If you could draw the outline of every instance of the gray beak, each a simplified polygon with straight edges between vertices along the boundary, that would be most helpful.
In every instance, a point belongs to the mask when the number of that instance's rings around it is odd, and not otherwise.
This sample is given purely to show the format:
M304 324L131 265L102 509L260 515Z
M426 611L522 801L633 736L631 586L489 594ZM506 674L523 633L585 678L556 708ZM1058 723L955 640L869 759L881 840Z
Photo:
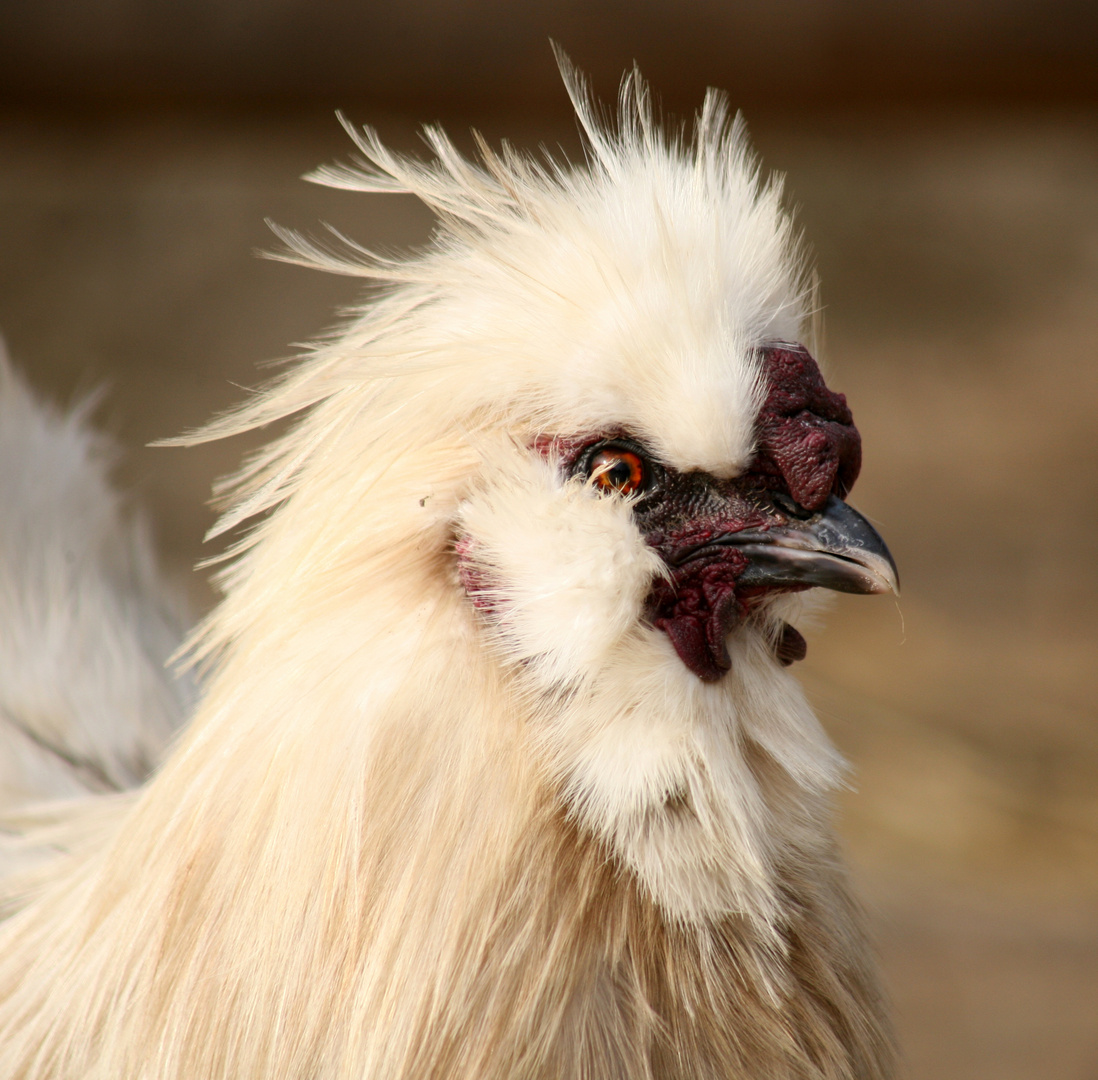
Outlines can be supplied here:
M899 578L895 563L884 541L865 518L832 494L820 511L805 520L790 518L787 523L766 529L745 530L724 535L716 542L721 546L735 547L747 556L749 563L737 582L741 587L816 586L849 593L870 594L891 592L899 596Z

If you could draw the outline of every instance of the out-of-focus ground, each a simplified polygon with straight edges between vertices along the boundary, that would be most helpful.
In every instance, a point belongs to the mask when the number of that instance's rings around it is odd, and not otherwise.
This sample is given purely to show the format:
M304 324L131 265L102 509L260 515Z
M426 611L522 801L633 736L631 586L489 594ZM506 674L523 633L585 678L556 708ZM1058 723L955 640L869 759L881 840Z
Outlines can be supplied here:
M803 676L827 726L853 761L853 790L841 803L841 829L878 938L912 1079L1097 1080L1098 1070L1098 392L1098 110L1014 106L973 110L845 108L799 120L786 113L748 118L766 164L787 173L791 199L814 247L824 291L828 382L847 393L864 438L866 464L853 501L879 524L902 569L902 600L837 597L824 629L812 633ZM258 382L257 363L290 354L289 343L313 337L359 294L359 284L252 258L253 249L277 246L262 219L310 230L324 219L370 247L424 242L430 218L406 197L352 196L299 183L302 171L348 153L347 141L324 109L237 115L164 109L138 117L8 111L0 120L0 323L16 360L53 399L68 403L105 384L99 417L125 448L118 475L152 519L166 565L198 613L214 599L204 576L188 569L202 556L210 481L238 463L248 440L185 450L144 448L147 442L200 424ZM577 148L573 125L497 116L481 122L489 136ZM366 115L395 144L415 148L413 117Z

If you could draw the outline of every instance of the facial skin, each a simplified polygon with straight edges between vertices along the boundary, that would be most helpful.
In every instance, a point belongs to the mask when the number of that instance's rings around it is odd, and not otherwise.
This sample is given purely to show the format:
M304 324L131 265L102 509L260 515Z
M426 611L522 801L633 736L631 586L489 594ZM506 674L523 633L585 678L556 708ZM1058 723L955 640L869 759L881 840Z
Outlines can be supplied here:
M644 444L624 431L553 441L567 474L588 481L601 495L630 498L636 527L668 567L668 576L655 579L645 608L649 622L667 634L684 665L702 681L717 681L730 666L725 637L768 593L820 586L849 592L879 592L897 588L895 565L882 540L865 520L842 501L856 480L861 464L860 438L843 395L829 391L812 357L802 346L779 343L761 349L761 365L767 391L757 420L755 456L746 471L728 480L700 471L680 472L657 460ZM796 630L787 625L775 648L782 664L804 658L805 643Z

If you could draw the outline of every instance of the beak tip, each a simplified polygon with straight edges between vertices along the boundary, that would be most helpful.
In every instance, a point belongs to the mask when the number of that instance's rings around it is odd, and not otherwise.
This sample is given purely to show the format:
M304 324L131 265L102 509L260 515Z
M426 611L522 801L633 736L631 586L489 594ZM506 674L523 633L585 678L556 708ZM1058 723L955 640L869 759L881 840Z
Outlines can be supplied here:
M888 590L898 599L901 593L900 578L898 570L890 555L889 560L889 568L890 572L887 577Z
M887 562L879 559L872 560L875 565L868 565L869 560L863 560L862 565L872 579L873 587L869 590L873 593L882 595L890 593L898 598L900 594L900 586L899 573L893 561L889 558Z

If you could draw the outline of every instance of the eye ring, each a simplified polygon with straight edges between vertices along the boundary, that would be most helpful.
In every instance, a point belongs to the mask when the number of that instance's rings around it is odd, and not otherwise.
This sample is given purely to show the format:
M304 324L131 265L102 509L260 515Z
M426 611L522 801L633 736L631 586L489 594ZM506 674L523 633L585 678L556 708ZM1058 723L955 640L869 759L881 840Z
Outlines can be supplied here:
M651 480L652 470L644 456L628 446L612 443L594 447L587 457L586 472L591 483L599 493L627 496L640 494L647 489Z

